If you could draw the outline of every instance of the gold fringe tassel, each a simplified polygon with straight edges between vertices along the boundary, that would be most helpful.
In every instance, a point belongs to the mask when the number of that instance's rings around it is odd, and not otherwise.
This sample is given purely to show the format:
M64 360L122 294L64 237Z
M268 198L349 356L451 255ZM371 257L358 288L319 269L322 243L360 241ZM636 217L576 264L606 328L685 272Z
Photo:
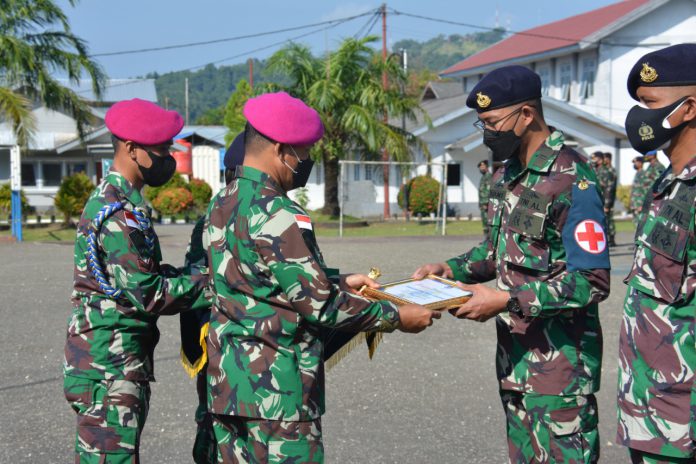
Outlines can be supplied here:
M181 362L184 369L192 379L194 378L204 367L208 360L206 338L208 335L209 327L209 323L205 323L200 330L200 334L199 343L202 350L202 355L192 364L185 355L182 347L180 353Z
M366 338L368 346L368 351L369 359L372 360L378 346L381 342L383 338L383 333L381 332L368 333Z
M366 333L358 333L354 338L344 345L332 356L325 363L325 368L327 371L331 369L342 360L354 349L366 339Z

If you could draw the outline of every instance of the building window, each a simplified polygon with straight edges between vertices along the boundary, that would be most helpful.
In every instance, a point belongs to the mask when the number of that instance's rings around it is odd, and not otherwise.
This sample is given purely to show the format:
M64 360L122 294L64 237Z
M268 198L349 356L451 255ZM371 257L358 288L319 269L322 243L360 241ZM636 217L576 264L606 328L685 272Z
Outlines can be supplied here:
M570 99L570 90L572 79L572 68L570 63L562 63L560 66L560 88L561 92L560 96L560 100L569 101Z
M360 179L360 165L358 164L354 164L353 167L354 181L359 181Z
M366 165L365 174L365 180L372 180L372 165Z
M594 86L596 70L596 63L594 59L585 59L582 63L582 81L580 91L580 98L583 99L589 98L594 96Z
M461 163L451 163L447 165L447 186L461 186L461 167L462 169Z
M87 173L87 167L86 163L68 163L67 167L68 169L68 175L72 175L78 173Z
M550 79L550 69L547 67L543 67L538 69L538 74L541 80L542 94L544 96L548 96L549 94L551 84Z
M55 187L59 186L62 178L62 171L61 164L53 163L44 163L42 167L43 171L43 185L47 187Z
M32 163L21 163L21 186L36 186L36 180L35 165Z

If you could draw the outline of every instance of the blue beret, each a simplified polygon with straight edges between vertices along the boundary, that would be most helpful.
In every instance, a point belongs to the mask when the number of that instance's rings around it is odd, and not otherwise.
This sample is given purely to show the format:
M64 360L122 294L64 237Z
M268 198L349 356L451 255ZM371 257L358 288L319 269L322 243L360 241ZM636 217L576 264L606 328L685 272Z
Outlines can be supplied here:
M467 106L474 109L479 113L509 106L526 101L541 98L541 81L539 76L534 72L524 66L513 65L496 69L487 74L478 82L469 95L466 102Z
M243 131L237 135L225 153L224 158L224 164L225 168L234 171L237 166L241 166L243 163L245 155L245 132Z
M696 85L696 44L689 44L685 43L672 46L646 54L638 60L629 73L627 82L628 92L635 100L639 100L636 93L639 86L659 87L682 86Z

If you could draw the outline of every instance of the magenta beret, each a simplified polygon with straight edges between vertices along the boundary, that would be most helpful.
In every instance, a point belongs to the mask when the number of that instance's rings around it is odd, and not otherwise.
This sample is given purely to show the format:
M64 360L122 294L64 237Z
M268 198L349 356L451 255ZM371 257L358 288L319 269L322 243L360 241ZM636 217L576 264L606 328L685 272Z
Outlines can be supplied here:
M243 113L251 126L266 137L280 143L295 145L312 145L323 137L324 127L317 111L305 104L302 100L295 98L284 92L264 94L248 100L243 109Z
M182 130L184 123L183 118L175 111L169 111L164 109L152 102L136 98L131 100L124 100L116 103L107 111L104 122L111 133L122 140L129 140L145 146L153 146L169 142Z

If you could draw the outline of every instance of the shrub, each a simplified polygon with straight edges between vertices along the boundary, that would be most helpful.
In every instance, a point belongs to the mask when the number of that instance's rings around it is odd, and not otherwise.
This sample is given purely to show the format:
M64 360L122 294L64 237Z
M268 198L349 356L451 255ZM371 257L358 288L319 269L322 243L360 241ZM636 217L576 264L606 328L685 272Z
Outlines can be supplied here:
M11 191L10 184L2 184L0 187L0 216L10 216L11 212ZM28 214L33 212L34 208L30 206L23 190L20 190L21 205L22 205L21 209L23 214Z
M175 188L184 188L190 191L188 184L182 175L176 172L171 179L166 183L159 187L155 187L145 186L144 193L145 197L150 203L154 205L155 200L159 194L161 192L166 189Z
M161 190L157 196L152 202L154 208L162 214L168 216L176 214L186 210L193 205L193 195L185 187L174 187Z
M410 180L407 185L410 187L409 196L409 201L408 210L414 214L428 214L437 212L439 207L438 200L440 193L440 183L436 180L428 176L417 176ZM399 205L403 210L404 206L404 185L400 190L397 199Z
M54 206L63 214L64 220L64 225L68 225L72 217L81 215L85 205L91 193L95 187L87 175L83 173L77 173L63 178L58 191L54 199Z
M625 185L619 185L617 188L617 192L616 194L617 198L623 205L626 211L630 211L630 198L631 186Z
M212 189L205 181L198 179L193 178L188 185L193 197L193 201L194 205L197 209L201 209L205 210L210 202L212 195Z

